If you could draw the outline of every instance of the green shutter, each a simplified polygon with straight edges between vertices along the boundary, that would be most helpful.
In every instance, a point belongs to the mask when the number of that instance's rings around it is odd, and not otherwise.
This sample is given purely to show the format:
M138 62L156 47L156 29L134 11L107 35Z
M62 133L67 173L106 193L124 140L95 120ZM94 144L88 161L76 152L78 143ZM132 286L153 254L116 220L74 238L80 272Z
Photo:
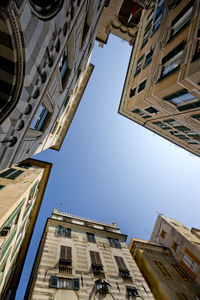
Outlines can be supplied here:
M80 288L80 285L79 278L76 278L72 279L72 289L77 290L81 289Z
M11 243L16 233L17 228L15 228L13 232L12 232L5 245L2 251L0 259L2 259Z
M25 172L21 170L14 170L16 171L9 175L11 176L7 177L10 179L14 179L21 175L21 174Z
M63 227L59 225L57 231L58 235L62 236L61 235Z
M1 173L0 172L0 177L6 178L16 170L12 168L11 168L7 170Z
M4 227L9 227L9 226L20 211L26 199L23 199L22 202L21 202L13 213L5 223L3 226Z
M55 276L51 276L50 279L50 287L55 288L57 288L58 279L59 278Z

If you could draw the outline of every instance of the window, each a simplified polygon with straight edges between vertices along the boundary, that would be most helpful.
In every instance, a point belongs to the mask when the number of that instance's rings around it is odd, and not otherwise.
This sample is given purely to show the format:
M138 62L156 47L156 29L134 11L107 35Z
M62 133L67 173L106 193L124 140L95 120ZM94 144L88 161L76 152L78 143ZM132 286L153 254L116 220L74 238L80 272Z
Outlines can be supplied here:
M162 59L162 68L160 80L178 69L180 67L183 53L184 45L185 47L185 42L183 41L178 45L171 51Z
M163 99L167 101L169 101L174 104L177 105L187 102L188 102L195 99L196 98L185 89L181 89L183 90L180 90L174 93L164 97Z
M67 78L69 75L70 70L68 66L68 60L67 51L66 49L60 60L58 65L59 65L60 76L62 84L63 87L65 83L67 79Z
M142 81L139 85L138 89L138 93L144 89L146 84L146 80Z
M60 236L68 237L71 238L71 229L69 228L65 228L59 225L57 229L57 234Z
M2 190L5 186L4 185L0 185L0 190Z
M171 34L170 37L172 37L174 36L183 29L185 25L189 22L192 15L193 7L193 1L191 1L177 16L173 21L172 24Z
M87 236L87 241L92 243L96 243L95 236L93 233L90 233L86 232Z
M173 241L171 245L171 248L176 252L178 245L177 243Z
M109 243L111 247L120 248L121 248L121 245L118 239L114 238L112 238L108 237Z
M183 272L179 265L175 263L172 263L171 265L176 271L183 280L188 280L188 278Z
M152 114L156 113L159 111L157 110L153 107L149 107L145 109L146 111Z
M143 62L144 56L144 54L138 59L136 69L134 76L135 78L141 71L141 67Z
M198 264L186 253L184 253L183 260L183 261L187 266L193 273L196 273L198 269Z
M148 53L147 53L145 61L143 68L144 69L151 63L154 49L152 47Z
M150 118L151 118L151 116L145 113L139 109L136 109L132 111L134 113L139 115L145 119Z
M90 27L88 23L88 17L90 4L90 0L87 0L86 5L85 17L84 24L82 39L82 47L84 43L84 42L86 38Z
M138 297L139 295L139 294L136 287L128 286L126 286L126 292L128 297L133 296Z
M70 247L65 246L61 245L60 248L60 252L59 265L62 266L72 266L72 248Z
M176 92L171 94L164 97L162 98L166 101L168 101L177 106L178 111L182 111L198 107L200 106L200 101L196 101L198 100L195 96L190 93L189 93L187 89L181 89Z
M25 172L17 169L11 168L7 170L1 173L0 172L0 177L14 180L15 179L23 173Z
M154 124L160 127L164 130L167 130L172 128L168 126L166 126L168 125L164 123L159 121L154 122L151 124Z
M167 269L165 268L161 261L157 261L155 260L154 262L159 269L163 275L163 276L167 278L171 278L171 276Z
M145 32L144 33L142 45L141 44L141 49L147 44L150 32L152 25L154 10L153 8L152 10L148 17L147 18L148 23L147 24L145 28Z
M164 122L170 124L172 126L178 126L181 124L179 122L174 120L175 119L167 119L169 120L164 120Z
M191 117L199 121L200 121L200 114L194 114L196 115L191 115Z
M135 95L136 91L136 86L135 88L131 88L130 93L130 98L131 98Z
M37 114L35 114L30 126L30 129L39 131L43 131L46 123L50 114L48 110L41 104L40 105L36 113Z
M54 288L67 289L79 290L80 288L80 283L78 278L70 279L64 278L60 278L55 276L51 276L50 279L50 287Z
M94 251L90 251L90 255L92 267L93 272L96 274L102 273L103 269L103 267L100 256L99 252Z
M164 239L166 235L166 233L163 229L161 232L161 237Z
M25 162L27 163L23 162L21 162L17 164L17 166L25 169L28 169L32 166L30 162Z
M130 273L125 264L123 258L119 256L115 256L115 258L117 265L119 269L119 274L120 272L121 277L126 278L130 278Z

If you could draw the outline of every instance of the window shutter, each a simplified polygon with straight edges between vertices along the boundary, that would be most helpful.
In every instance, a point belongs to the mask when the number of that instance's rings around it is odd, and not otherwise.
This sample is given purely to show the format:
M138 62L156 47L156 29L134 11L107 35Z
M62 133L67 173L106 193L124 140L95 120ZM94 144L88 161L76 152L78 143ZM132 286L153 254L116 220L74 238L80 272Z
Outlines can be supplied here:
M65 261L66 259L66 246L62 246L61 244L60 251L60 259L61 261Z
M72 288L75 290L79 290L80 289L80 285L79 278L76 278L72 279Z
M72 261L72 248L70 247L66 247L66 260L71 261Z
M115 255L115 259L119 269L122 270L127 270L127 268L122 257L116 256Z
M90 251L91 262L92 264L96 264L95 253L94 251Z
M63 227L59 225L57 231L58 235L62 236L61 235L61 234Z
M24 172L25 171L17 170L16 171L12 173L9 177L9 179L15 179L16 178Z
M100 259L100 254L99 253L94 251L90 251L90 253L91 261L92 265L98 266L102 266L101 257Z
M59 278L55 276L51 276L50 281L50 287L57 288L58 279Z

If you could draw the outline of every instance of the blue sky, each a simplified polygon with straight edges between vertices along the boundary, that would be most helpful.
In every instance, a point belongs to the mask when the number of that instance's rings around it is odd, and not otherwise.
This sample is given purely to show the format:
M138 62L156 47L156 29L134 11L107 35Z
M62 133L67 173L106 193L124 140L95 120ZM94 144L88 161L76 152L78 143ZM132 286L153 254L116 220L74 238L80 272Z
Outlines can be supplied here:
M46 220L50 215L53 208L76 215L107 222L115 221L120 228L122 233L128 234L128 243L131 236L144 239L149 239L158 213L177 219L187 226L200 228L199 215L200 206L199 187L200 159L139 125L118 114L118 108L130 55L131 47L125 42L111 35L107 44L103 49L95 45L91 61L95 66L93 73L70 128L60 151L47 150L35 156L35 158L52 162L53 167L31 243L18 290L16 300L22 300L31 270L32 265Z

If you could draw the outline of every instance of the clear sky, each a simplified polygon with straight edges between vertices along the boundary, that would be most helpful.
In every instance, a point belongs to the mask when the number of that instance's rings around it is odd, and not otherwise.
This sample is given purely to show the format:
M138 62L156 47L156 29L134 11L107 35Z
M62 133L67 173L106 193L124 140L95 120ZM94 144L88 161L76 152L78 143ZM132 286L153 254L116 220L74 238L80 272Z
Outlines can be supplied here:
M131 236L144 239L149 239L158 213L177 219L187 226L200 228L200 221L199 214L200 208L199 189L200 159L139 125L118 114L118 109L129 59L131 48L127 43L111 35L107 44L103 49L95 45L91 61L95 67L86 90L70 128L60 151L47 150L34 157L54 163L31 243L17 294L16 300L22 300L31 270L33 261L46 221L54 208L72 214L110 223L115 220L123 233L128 235L128 243Z

